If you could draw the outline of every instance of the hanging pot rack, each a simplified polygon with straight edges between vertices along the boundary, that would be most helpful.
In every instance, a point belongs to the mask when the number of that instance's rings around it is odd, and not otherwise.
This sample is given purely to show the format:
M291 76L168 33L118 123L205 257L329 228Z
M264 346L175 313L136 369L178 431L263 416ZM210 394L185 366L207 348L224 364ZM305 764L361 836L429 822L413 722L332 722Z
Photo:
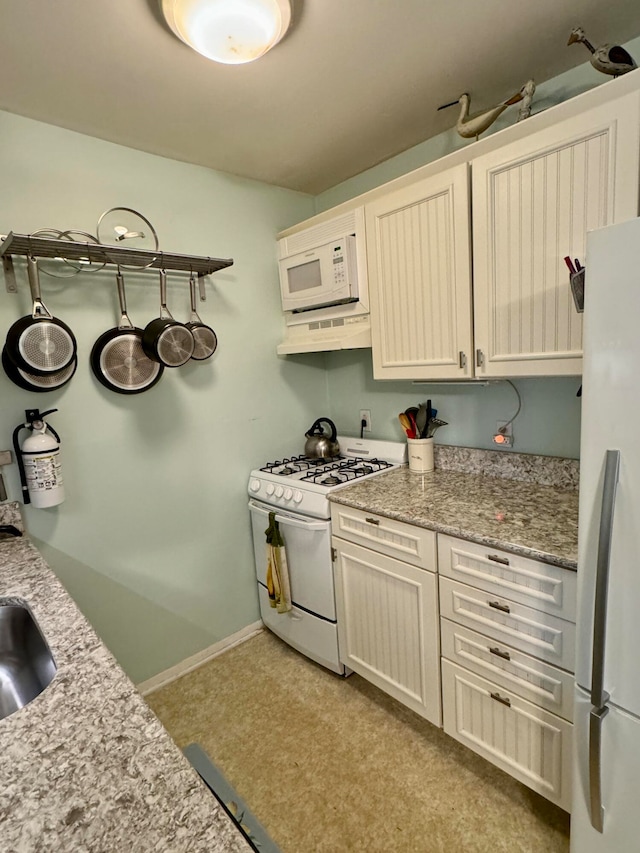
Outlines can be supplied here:
M141 270L151 268L194 273L198 275L201 301L205 298L204 277L232 265L234 260L165 252L157 249L148 250L96 243L71 241L54 238L19 234L11 232L5 236L1 235L0 254L3 265L7 292L16 294L17 288L12 256L72 260L125 266L130 268L137 267Z

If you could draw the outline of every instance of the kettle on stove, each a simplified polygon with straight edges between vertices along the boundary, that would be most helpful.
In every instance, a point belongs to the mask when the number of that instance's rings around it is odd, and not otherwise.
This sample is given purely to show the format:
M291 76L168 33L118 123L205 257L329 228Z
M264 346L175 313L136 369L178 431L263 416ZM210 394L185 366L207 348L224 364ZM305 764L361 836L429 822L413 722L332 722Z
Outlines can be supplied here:
M326 459L339 456L340 452L340 448L337 439L337 432L335 424L329 419L324 417L316 420L310 428L305 434L307 440L305 444L304 453L306 457L315 458ZM328 425L331 430L331 435L327 436L324 431L322 425L323 423Z

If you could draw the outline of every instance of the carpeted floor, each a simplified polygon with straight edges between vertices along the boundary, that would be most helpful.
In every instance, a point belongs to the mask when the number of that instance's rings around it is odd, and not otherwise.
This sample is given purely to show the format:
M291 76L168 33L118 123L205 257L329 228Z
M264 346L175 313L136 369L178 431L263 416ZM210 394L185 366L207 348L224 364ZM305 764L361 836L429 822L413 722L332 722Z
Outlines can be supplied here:
M356 675L343 680L304 658L266 631L151 695L146 700L181 748L193 741L200 744L251 808L284 853L341 853L346 850L373 853L507 853L566 853L569 849L569 816L476 755Z

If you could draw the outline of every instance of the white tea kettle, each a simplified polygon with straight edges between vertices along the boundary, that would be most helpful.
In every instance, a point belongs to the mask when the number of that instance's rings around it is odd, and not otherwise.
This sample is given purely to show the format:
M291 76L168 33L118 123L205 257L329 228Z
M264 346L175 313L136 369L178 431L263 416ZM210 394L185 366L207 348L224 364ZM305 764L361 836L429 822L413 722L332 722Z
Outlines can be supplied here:
M340 452L339 444L337 441L337 432L335 424L329 418L319 418L313 424L309 430L305 433L306 440L304 451L305 456L309 458L314 458L327 459L339 456ZM321 425L323 423L327 424L331 430L331 435L327 437Z

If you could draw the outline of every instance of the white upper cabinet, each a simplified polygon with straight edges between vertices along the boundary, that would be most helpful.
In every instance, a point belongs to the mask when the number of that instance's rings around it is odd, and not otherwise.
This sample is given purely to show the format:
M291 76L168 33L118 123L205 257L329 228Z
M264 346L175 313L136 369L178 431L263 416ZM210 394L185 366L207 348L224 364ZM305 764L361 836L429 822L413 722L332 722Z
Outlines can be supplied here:
M482 154L473 158L474 144L465 149L467 160L436 173L431 163L428 178L417 175L415 180L365 203L374 379L451 379L522 376L580 375L582 368L582 316L574 307L565 255L584 263L587 231L637 216L640 154L640 94L637 90L587 109L571 101L555 109L561 113L556 122L543 112L485 142ZM473 243L473 289L470 245Z
M637 216L640 121L638 95L634 93L584 112L471 161L473 209L474 289L474 323L477 376L504 376L580 375L582 358L582 315L575 310L564 256L585 260L586 231Z
M375 379L452 379L467 378L473 375L468 165L463 164L386 195L365 206L368 267L371 307L373 369Z

